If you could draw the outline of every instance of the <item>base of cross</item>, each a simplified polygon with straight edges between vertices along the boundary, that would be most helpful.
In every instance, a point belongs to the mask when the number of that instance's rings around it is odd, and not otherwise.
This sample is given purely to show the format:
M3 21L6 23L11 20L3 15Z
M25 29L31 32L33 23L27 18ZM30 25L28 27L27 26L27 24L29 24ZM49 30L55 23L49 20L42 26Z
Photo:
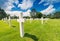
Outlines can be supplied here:
M20 22L20 37L22 37L23 39L24 35L24 31L23 22Z

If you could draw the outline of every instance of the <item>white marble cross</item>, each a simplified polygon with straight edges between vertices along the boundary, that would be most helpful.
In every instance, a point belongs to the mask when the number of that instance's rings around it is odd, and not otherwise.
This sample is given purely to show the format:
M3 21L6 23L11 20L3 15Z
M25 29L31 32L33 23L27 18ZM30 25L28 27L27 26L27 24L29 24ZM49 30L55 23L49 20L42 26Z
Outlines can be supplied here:
M41 23L43 24L43 16L41 19Z
M9 25L11 28L11 19L9 15L8 23L9 21Z
M24 20L21 12L19 16L19 20L20 32L20 36L23 37L24 37L24 29L23 24Z
M41 24L45 23L44 22L44 19L47 23L48 18L45 18L45 20L42 16L41 18L40 21L41 19Z

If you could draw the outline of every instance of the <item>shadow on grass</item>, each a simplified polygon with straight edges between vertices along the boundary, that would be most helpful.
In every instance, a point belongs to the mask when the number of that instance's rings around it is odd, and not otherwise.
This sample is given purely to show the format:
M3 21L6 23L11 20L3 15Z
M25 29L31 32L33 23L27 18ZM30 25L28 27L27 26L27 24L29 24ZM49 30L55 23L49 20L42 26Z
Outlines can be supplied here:
M17 26L12 26L14 28Z
M24 37L32 38L34 41L38 41L38 39L35 35L31 35L31 34L26 33L25 32Z

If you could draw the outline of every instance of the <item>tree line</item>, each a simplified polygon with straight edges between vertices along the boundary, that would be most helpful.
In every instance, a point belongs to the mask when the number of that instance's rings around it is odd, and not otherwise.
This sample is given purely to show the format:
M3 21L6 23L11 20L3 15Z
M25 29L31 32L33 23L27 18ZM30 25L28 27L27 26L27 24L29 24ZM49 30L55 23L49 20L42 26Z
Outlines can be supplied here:
M30 13L31 17L31 18L35 19L33 18L42 18L40 17L46 18L55 19L59 19L60 17L60 11L53 13L47 15L43 15L41 12L37 12L36 9L32 9ZM27 18L29 18L28 16Z
M41 17L54 19L59 19L60 17L60 11L50 14L46 15L44 15L40 12L37 12L36 9L32 9L30 13L30 17L29 16L23 17L25 18L34 18L32 19L37 18L41 18ZM4 10L0 8L0 20L7 17L7 18L11 15L7 15L5 11ZM10 17L13 19L17 19L18 17L14 15L15 16Z

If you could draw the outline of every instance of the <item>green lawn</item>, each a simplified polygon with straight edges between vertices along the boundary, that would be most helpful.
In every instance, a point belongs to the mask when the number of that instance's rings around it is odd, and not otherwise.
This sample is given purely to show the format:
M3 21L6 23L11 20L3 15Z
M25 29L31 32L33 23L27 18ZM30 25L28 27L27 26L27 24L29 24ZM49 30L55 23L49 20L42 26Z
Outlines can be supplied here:
M4 22L5 21L0 20L0 41L60 41L60 19L50 19L46 22L43 23L45 24L41 24L41 21L39 20L34 20L30 22L29 20L25 21L24 24L24 30L25 34L23 38L20 37L19 30L19 23L15 20L11 20L12 25L13 26L9 27L8 23Z

